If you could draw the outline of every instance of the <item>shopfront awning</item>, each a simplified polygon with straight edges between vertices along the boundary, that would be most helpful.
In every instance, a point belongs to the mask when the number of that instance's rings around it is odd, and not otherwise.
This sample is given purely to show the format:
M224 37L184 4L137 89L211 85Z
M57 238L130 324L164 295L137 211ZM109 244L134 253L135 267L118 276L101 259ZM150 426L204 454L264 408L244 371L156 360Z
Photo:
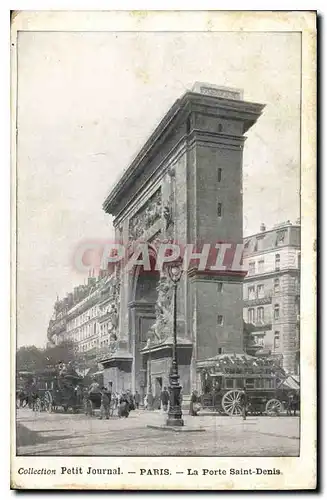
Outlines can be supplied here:
M300 390L300 386L299 381L296 380L295 377L291 376L289 376L285 379L284 379L280 386L282 388L284 388L290 390L298 391Z

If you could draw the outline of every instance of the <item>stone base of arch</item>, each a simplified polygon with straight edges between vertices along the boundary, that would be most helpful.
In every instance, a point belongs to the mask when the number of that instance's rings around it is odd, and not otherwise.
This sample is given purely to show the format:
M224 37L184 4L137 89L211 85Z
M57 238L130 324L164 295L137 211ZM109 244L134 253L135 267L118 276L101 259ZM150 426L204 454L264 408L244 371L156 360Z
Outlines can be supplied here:
M169 375L172 364L173 337L170 337L160 343L144 348L141 352L143 358L144 366L146 366L146 378L147 392L150 384L153 396L155 401L154 406L160 408L160 392L165 387L169 388ZM178 367L180 379L180 385L182 386L183 402L188 402L192 389L192 380L196 374L192 374L192 362L193 344L187 339L177 338L177 351Z
M131 389L131 382L132 364L133 358L131 354L127 353L125 354L118 354L111 357L105 360L101 361L103 368L103 378L104 386L110 387L112 391L120 394L125 391Z
M103 382L106 387L110 387L113 392L121 393L128 390L134 393L136 389L140 394L142 407L144 398L149 390L149 383L151 383L151 388L154 399L153 409L160 409L160 396L161 390L165 387L169 388L169 375L172 363L173 338L171 337L159 344L144 348L141 352L142 361L141 366L136 372L134 368L134 360L133 355L127 352L115 354L101 361L103 368ZM178 339L177 348L177 354L180 379L180 383L182 387L184 407L188 405L196 376L196 372L192 372L194 364L192 362L193 344L187 339Z

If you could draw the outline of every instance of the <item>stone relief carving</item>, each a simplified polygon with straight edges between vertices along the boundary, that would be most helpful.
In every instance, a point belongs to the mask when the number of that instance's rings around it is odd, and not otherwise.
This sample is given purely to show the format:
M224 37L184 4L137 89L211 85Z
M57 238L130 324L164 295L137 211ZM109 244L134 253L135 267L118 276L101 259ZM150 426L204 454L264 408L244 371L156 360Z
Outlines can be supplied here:
M149 336L151 340L156 343L159 343L165 340L171 334L172 328L172 303L173 291L172 284L168 278L164 275L162 275L159 282L157 289L158 293L158 298L155 307L156 316L156 320L154 324L151 328L149 332Z
M118 325L118 321L119 317L118 316L118 312L117 307L115 303L113 303L109 306L108 310L109 318L108 323L109 323L108 327L108 331L113 333L110 334L115 334L116 337L116 332Z
M163 214L166 222L166 231L173 223L173 218L172 211L171 202L165 206L163 210Z
M110 340L109 346L108 348L110 353L114 354L118 349L119 344L118 341L119 340Z
M170 166L167 172L167 176L166 178L168 182L169 186L170 193L168 198L163 207L163 217L165 221L165 226L166 236L168 237L172 236L172 230L169 231L174 224L174 220L175 214L174 215L175 208L174 210L175 204L175 188L176 190L175 179L176 173L174 167Z
M148 201L144 207L136 214L130 219L129 224L129 236L134 239L140 238L146 230L150 228L157 220L161 218L162 214L162 203L161 190L159 189Z
M118 348L118 338L119 316L120 288L120 281L118 275L113 275L110 280L109 292L109 296L111 296L112 300L109 305L106 312L108 316L109 347L108 348L110 352L115 352Z

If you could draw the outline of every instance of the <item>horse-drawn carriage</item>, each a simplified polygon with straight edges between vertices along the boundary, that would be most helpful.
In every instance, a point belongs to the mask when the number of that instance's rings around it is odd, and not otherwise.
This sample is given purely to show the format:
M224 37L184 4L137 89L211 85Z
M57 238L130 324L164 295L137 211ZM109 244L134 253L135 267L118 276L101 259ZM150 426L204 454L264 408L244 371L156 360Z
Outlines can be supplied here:
M64 372L58 368L49 368L47 369L28 373L23 380L22 376L17 377L17 385L16 394L17 408L27 405L35 411L46 411L50 413L62 409L67 412L70 408L74 414L80 410L85 412L88 415L93 415L95 410L99 410L101 405L101 384L97 384L97 389L90 392L89 387L88 380L81 377L72 369L67 368ZM117 401L112 397L110 407L110 416L117 407ZM93 378L93 382L97 379Z
M43 394L42 400L45 411L49 412L56 411L60 406L66 412L70 408L74 413L83 408L83 403L82 378L73 372L60 375L56 375L47 382L47 387Z
M74 413L83 407L82 378L73 371L65 373L60 373L58 369L54 368L49 368L45 370L38 371L33 374L33 381L29 388L29 399L32 400L32 406L35 411L40 411L44 410L50 413L60 408L67 411L70 407Z
M28 406L32 407L32 398L31 389L33 381L34 373L27 371L18 371L16 375L16 408L22 408Z
M284 383L287 378L286 374L274 358L258 358L243 354L227 354L214 357L199 364L202 388L201 403L204 408L211 408L225 415L236 415L242 413L241 398L242 390L246 388L248 407L248 413L273 416L281 413L288 404L290 388ZM292 390L299 403L299 386Z

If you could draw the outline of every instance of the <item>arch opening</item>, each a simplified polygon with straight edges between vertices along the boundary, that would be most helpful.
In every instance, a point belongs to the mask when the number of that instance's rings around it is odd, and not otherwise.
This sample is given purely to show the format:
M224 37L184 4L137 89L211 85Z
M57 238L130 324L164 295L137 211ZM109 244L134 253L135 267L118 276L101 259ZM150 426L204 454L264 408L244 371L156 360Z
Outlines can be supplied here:
M148 375L147 364L141 352L146 346L149 336L149 332L156 320L156 305L158 297L158 286L160 278L160 273L155 269L156 261L156 254L149 244L149 255L151 267L151 271L145 271L142 266L136 266L131 279L132 281L130 289L129 314L129 337L130 347L133 353L132 380L133 387L132 388L133 392L138 391L143 399L147 391Z

